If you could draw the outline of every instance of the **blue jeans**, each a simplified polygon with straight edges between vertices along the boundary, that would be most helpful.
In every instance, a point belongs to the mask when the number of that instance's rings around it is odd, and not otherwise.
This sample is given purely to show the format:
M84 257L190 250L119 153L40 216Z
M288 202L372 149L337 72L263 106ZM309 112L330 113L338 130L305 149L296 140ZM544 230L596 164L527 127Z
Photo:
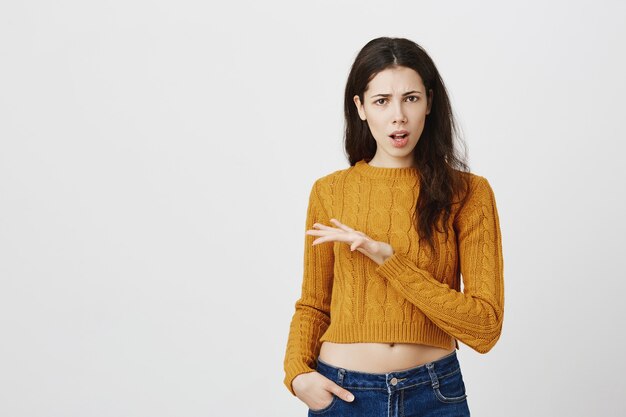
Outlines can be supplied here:
M439 417L452 416L459 417L470 416L465 387L458 359L455 351L437 360L404 370L385 373L367 373L333 366L318 359L316 369L320 373L342 387L354 394L355 398L352 402L348 402L334 395L329 405L319 410L308 409L308 416L377 417Z

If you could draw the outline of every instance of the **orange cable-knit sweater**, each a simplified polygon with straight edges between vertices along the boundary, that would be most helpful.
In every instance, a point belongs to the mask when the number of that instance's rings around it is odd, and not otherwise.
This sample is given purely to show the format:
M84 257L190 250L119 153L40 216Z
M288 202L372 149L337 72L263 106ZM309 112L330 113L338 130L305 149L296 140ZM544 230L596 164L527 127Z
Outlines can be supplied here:
M391 168L375 167L362 160L349 168L336 171L315 181L310 194L305 230L313 229L314 222L332 226L328 219L334 218L376 240L389 243L395 252L380 266L359 251L350 251L350 246L342 242L326 242L312 246L317 236L305 235L303 277L300 297L296 302L290 328L284 361L285 385L294 396L292 381L298 374L314 371L322 341L341 343L364 342L381 342L416 343L446 348L459 347L457 339L481 353L487 353L499 339L503 323L504 303L503 262L501 235L494 193L486 178L470 172L470 195L463 206L453 205L452 222L447 241L444 233L436 233L437 254L432 255L428 246L418 244L418 236L412 217L419 191L417 168ZM460 291L460 274L464 291Z

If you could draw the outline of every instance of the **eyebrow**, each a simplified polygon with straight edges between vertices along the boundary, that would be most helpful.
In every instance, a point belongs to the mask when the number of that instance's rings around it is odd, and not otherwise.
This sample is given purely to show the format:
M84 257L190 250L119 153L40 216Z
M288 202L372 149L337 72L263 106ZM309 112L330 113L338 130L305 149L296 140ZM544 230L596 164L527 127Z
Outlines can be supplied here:
M407 95L416 93L418 94L422 94L422 92L420 91L413 90L403 94L403 96L407 96ZM378 94L370 97L371 98L377 97L379 96L384 97L388 97L393 95L391 94Z

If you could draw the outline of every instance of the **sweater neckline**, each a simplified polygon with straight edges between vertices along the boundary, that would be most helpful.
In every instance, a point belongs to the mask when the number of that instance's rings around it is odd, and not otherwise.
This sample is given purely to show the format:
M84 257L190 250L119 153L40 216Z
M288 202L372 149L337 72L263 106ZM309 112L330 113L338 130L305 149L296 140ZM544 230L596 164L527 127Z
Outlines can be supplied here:
M355 171L365 176L372 178L394 179L395 178L416 178L418 175L418 169L414 167L393 168L385 167L378 167L370 165L365 159L363 159L355 163L354 167Z

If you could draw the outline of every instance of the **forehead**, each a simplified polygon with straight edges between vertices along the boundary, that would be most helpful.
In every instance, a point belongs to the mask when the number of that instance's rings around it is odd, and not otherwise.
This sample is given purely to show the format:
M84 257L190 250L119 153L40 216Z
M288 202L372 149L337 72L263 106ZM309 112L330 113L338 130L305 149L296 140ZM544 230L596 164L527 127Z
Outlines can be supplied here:
M413 69L405 67L397 67L395 68L388 68L378 73L370 80L366 91L378 93L397 93L401 94L406 91L413 90L424 91L425 89L421 76Z

